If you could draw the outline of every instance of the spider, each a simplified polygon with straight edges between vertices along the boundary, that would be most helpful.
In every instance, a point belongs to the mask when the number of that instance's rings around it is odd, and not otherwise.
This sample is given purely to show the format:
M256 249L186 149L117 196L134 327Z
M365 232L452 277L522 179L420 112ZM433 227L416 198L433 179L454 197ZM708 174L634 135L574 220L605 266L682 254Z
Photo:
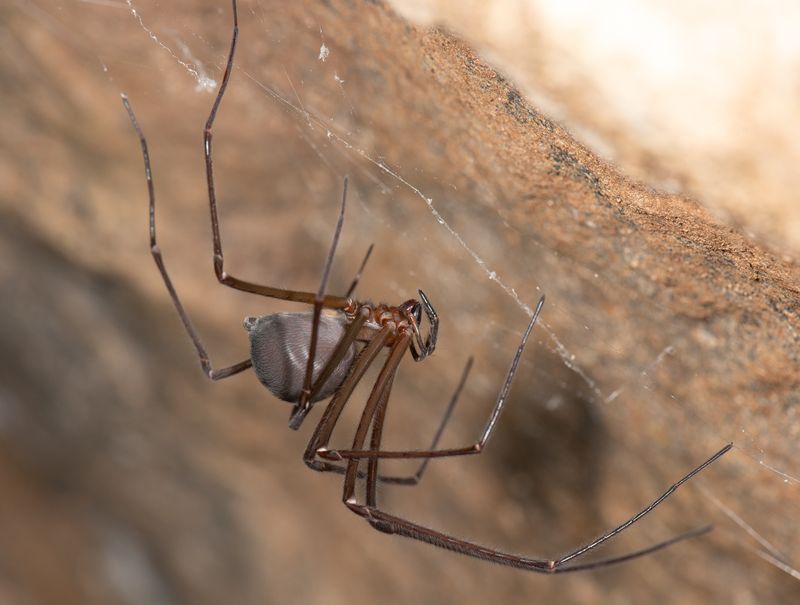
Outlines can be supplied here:
M251 283L230 275L224 268L212 164L212 129L233 69L239 29L237 3L233 0L233 30L225 71L204 129L204 151L213 242L213 265L218 282L229 287L262 296L313 305L313 310L245 318L244 325L250 340L250 358L228 367L215 369L171 281L156 240L154 184L146 139L125 94L121 99L141 144L149 202L149 232L151 253L178 314L194 346L204 373L212 380L222 380L252 367L259 380L278 398L293 404L288 426L297 430L315 403L330 397L302 458L312 470L344 474L343 504L378 531L403 536L466 555L534 572L559 573L588 570L628 561L658 551L675 543L708 532L712 526L699 527L650 546L625 554L587 562L573 562L639 521L660 504L680 486L732 449L729 443L666 490L663 494L629 519L572 552L555 559L535 559L503 552L430 529L383 511L377 504L377 483L418 485L431 459L481 454L493 433L506 402L523 351L545 301L542 295L524 332L484 429L475 443L461 448L437 449L438 442L456 404L473 363L469 358L428 450L381 450L383 425L392 386L399 364L409 350L415 362L421 362L435 352L438 330L438 316L425 293L396 306L358 301L351 297L372 250L371 245L345 297L326 295L327 283L345 215L348 182L346 176L338 218L317 293L296 291ZM329 448L330 437L356 386L384 348L389 350L365 405L350 449ZM416 474L405 477L379 475L378 466L382 459L422 459ZM366 480L365 498L361 502L356 495L357 481ZM421 328L423 311L429 325L424 337ZM367 460L366 472L358 468L361 460Z

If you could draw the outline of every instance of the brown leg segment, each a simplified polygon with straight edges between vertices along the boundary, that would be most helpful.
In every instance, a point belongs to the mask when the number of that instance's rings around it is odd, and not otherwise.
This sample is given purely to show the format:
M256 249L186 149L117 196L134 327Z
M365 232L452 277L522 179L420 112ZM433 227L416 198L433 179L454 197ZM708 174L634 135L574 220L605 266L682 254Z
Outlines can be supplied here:
M298 428L311 407L311 398L314 364L316 353L320 317L324 302L325 293L333 261L343 225L346 203L348 184L348 178L344 177L342 200L339 215L333 238L324 267L320 285L314 300L313 320L310 343L303 388L300 399L295 405L290 418L289 426L293 429ZM331 372L337 366L333 365L330 369ZM318 382L318 388L325 384ZM352 337L353 340L357 332Z
M410 345L411 336L406 332L398 335L378 376L362 413L353 442L353 449L358 450L363 448L367 433L383 401L385 409L385 400L386 392L390 387L399 364ZM343 501L349 506L355 502L355 486L358 475L359 460L355 459L350 459L347 464L343 492ZM367 487L368 499L374 499L377 465L367 474ZM381 435L381 429L379 425L378 440Z
M155 192L150 159L146 139L140 127L130 104L126 96L122 94L122 101L134 129L139 139L143 157L149 201L149 232L151 253L178 314L197 352L203 372L212 380L220 380L241 372L251 367L253 363L248 359L228 367L217 369L213 368L206 350L173 285L166 268L156 238L155 209Z
M353 294L360 280L364 270L374 248L374 244L370 244L368 248L364 258L348 290L345 295L345 298L350 298Z
M374 505L356 503L351 494L345 503L352 511L366 519L376 529L385 533L396 534L431 544L435 546L470 556L521 569L541 573L563 573L588 570L613 565L648 555L678 542L704 534L711 530L711 525L697 528L645 548L621 555L581 564L565 565L568 561L578 558L629 527L660 504L682 484L707 467L731 449L732 445L728 444L669 488L658 498L631 518L590 543L560 558L547 560L530 558L503 552L457 538L416 524L402 518L387 514ZM367 495L375 491L375 481L368 475L367 482ZM350 460L349 464L354 464L356 460Z
M458 401L473 363L471 356L468 360L456 389L453 394L442 418L429 448L429 451L435 450L447 424ZM394 477L378 476L382 482L410 486L417 485L421 480L429 464L431 458L424 458L418 469L413 475L406 477ZM377 447L372 447L372 449L380 449Z
M215 119L229 82L232 71L238 38L238 12L236 0L232 1L233 21L234 21L230 48L226 66L222 81L205 126L204 133L204 149L213 244L213 262L215 273L219 282L231 288L267 297L311 304L315 302L315 293L282 289L253 283L233 277L224 270L224 258L222 250L213 173L212 151L213 127ZM342 309L347 303L346 297L326 296L323 302L324 307Z
M332 413L337 417L331 420L328 410L334 402L332 401L319 424L306 451L306 462L314 470L322 472L333 472L341 474L345 474L346 468L335 464L315 460L316 448L325 448L333 428L338 420L340 411ZM471 357L467 363L457 387L450 400L431 443L430 449L434 449L437 445L452 414L464 385L472 364ZM411 486L417 485L421 480L428 466L429 459L425 459L414 474L409 476L394 476L378 475L377 480L383 483ZM358 479L366 478L366 473L359 472ZM337 408L342 404L336 403ZM321 438L326 435L325 439Z
M318 449L327 445L334 428L344 408L356 386L383 347L391 332L390 328L384 327L376 334L365 348L357 357L350 372L326 407L304 453L304 460L309 467L315 470L338 472L339 467L316 459L316 454Z

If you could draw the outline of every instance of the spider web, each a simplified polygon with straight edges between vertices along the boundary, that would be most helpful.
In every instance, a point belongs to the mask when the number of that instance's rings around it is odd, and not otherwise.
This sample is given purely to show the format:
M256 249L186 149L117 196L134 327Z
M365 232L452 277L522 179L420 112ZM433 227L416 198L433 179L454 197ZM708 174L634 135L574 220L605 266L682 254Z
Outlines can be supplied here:
M524 297L519 294L512 278L506 276L502 262L487 258L481 250L474 233L466 235L448 219L448 212L440 210L439 202L425 191L425 186L415 183L430 180L432 175L419 176L417 166L410 173L400 167L391 167L381 156L379 143L375 151L368 151L355 142L360 136L341 127L332 116L304 102L293 80L310 75L292 75L285 71L286 81L277 83L264 80L247 68L236 66L234 78L244 78L284 110L297 126L297 132L324 164L341 166L342 157L365 177L375 182L385 191L387 180L392 190L402 189L411 194L418 206L413 220L439 226L439 239L450 239L460 248L462 260L473 264L485 282L478 287L492 289L509 300L530 318L535 300L528 292ZM648 376L658 370L658 366L681 352L670 343L647 365L639 369L639 382L635 384L621 384L609 389L601 387L581 362L585 353L562 341L545 318L539 324L546 337L547 346L583 384L580 397L588 399L605 414L614 412L608 406L628 391L637 396L650 388ZM175 61L196 84L196 91L213 92L218 83L206 75L209 71L220 72L223 57L213 66L204 65L196 60L190 49L191 44L175 36L168 42L151 30L138 12L134 0L126 0L131 14L149 37ZM739 515L717 498L708 487L702 487L702 493L759 545L751 546L761 557L796 577L800 573L788 563L787 557ZM741 435L734 438L735 448L761 469L774 475L786 484L800 485L800 479L794 473L774 466L767 460L763 449L748 433L746 427L740 427ZM342 108L352 115L356 111L347 95L348 83L326 65L333 58L321 27L319 27L319 77L333 77L340 87ZM245 28L256 26L265 37L274 40L269 19L256 3L250 10ZM521 322L505 317L492 327L517 336L521 331ZM534 271L530 275L540 284L546 281L546 277ZM683 401L680 407L691 412L695 404ZM325 149L317 142L319 133L325 133ZM536 295L547 290L545 286L536 285ZM524 371L536 371L529 361ZM572 318L576 322L588 322L588 318ZM505 229L513 230L513 226L503 220ZM397 225L390 225L390 231L397 233ZM360 199L362 207L370 202ZM504 347L498 345L492 348L499 351ZM600 281L605 275L595 274ZM497 212L494 219L503 219ZM358 158L362 163L355 162L351 158ZM199 43L206 43L198 35ZM405 269L413 277L413 271Z
M674 419L677 408L684 421L704 423L696 409L703 405L672 392L650 397L659 370L681 356L685 342L667 342L654 357L631 372L636 380L611 383L589 370L604 347L583 348L556 327L568 323L591 332L602 318L575 315L549 292L558 291L557 277L513 259L518 250L503 243L523 233L502 210L502 201L488 196L477 211L459 206L460 183L444 181L421 164L399 166L390 161L393 140L383 140L358 118L361 110L349 93L352 76L381 78L379 74L345 75L336 45L310 16L305 28L317 32L315 47L299 47L267 5L258 0L240 6L242 36L229 95L220 112L215 151L225 233L237 233L226 240L226 252L241 274L258 275L271 284L273 269L297 286L314 283L318 251L326 249L332 223L330 186L348 172L354 181L343 242L337 261L339 284L345 284L369 241L378 242L378 250L359 289L364 296L394 300L411 297L422 286L443 313L442 344L436 356L448 360L445 383L452 384L469 349L478 355L475 390L463 406L472 408L501 383L505 367L541 293L549 297L530 349L541 348L565 367L564 375L553 376L527 354L520 370L540 392L540 407L554 411L569 400L579 400L611 425L627 426L632 411L621 402L647 398L653 416ZM135 107L151 108L166 97L177 116L186 108L185 130L194 132L191 155L196 161L202 112L207 110L220 79L227 51L230 17L227 3L205 15L202 28L195 19L184 25L176 12L158 3L133 0L118 1L84 1L87 16L101 10L117 10L122 30L136 29L158 52L135 58L112 52L111 41L90 48L112 91L128 93ZM244 107L243 95L260 98L260 111L243 117L257 130L261 121L269 126L267 135L255 135L251 144L275 148L282 144L273 133L289 134L291 148L304 150L302 174L286 177L303 209L279 208L280 220L287 220L287 234L305 233L307 252L299 251L296 259L275 258L249 202L240 194L257 168L253 167L236 177L247 183L242 189L225 170L248 163L249 157L226 141L235 113ZM793 546L791 537L779 545L759 531L757 510L742 510L743 503L700 481L702 496L732 522L738 544L796 579L798 563L783 552ZM702 426L700 432L717 437L719 444L733 440L738 460L795 491L800 485L798 470L773 462L767 453L770 444L759 441L747 426L725 427ZM544 256L557 257L563 271L592 273L598 284L614 285L612 276L561 254L536 239L528 243ZM176 195L184 183L195 199L203 199L202 165L176 162L186 170L168 192ZM185 225L201 239L205 214L187 219L166 208L160 226L165 235ZM254 207L270 218L271 187L279 199L288 199L277 182L256 185L266 191ZM201 287L182 282L188 304L200 309L207 294ZM334 81L339 94L320 103L312 90L321 81ZM169 262L177 266L188 266L201 248L172 251ZM43 24L59 20L50 10L35 4L24 8ZM266 47L282 70L282 78L258 64ZM437 277L443 266L425 267L427 257L441 257L457 270ZM149 133L152 150L169 148L168 134ZM219 317L239 308L232 298L215 309ZM292 56L313 55L317 60L298 70ZM155 163L157 185L172 179ZM436 380L434 370L421 370L421 382ZM277 248L292 246L289 235L278 237ZM468 339L451 337L463 326L470 333ZM138 115L147 132L148 109ZM168 193L159 198L164 207L173 201ZM469 283L469 293L459 290L459 283ZM188 147L174 146L173 153L184 153ZM143 286L158 291L159 284ZM73 7L57 3L62 11Z

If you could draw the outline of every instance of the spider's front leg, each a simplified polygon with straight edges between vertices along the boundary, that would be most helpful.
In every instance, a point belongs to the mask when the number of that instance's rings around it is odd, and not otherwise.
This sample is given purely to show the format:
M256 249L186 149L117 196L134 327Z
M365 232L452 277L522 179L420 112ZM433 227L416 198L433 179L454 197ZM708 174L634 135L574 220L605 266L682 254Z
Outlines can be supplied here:
M439 450L432 448L428 450L375 451L375 449L365 450L355 447L350 450L321 449L317 452L320 457L329 460L335 461L347 459L398 458L421 458L425 459L479 454L483 450L496 427L499 418L503 410L520 361L530 335L544 305L545 297L542 295L522 337L497 398L484 428L476 442L464 447Z
M682 484L707 467L731 449L732 444L728 444L667 489L662 495L632 517L593 541L561 557L553 559L538 559L507 553L451 536L384 512L374 503L370 503L370 495L375 498L375 482L368 477L367 490L368 499L366 504L358 503L354 496L354 479L345 484L345 504L350 510L366 519L372 527L384 533L400 535L472 557L537 573L565 573L589 570L625 562L659 551L676 543L705 534L713 528L709 525L693 529L653 545L621 555L584 563L568 564L625 530L659 505ZM348 464L348 471L351 465L357 465L357 460L353 459Z

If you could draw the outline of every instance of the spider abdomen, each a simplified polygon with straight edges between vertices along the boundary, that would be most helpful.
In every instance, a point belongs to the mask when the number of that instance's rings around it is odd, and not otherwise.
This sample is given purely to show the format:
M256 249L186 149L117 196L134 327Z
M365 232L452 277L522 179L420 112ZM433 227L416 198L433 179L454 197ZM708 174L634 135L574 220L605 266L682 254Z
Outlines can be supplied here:
M246 318L243 325L249 334L251 345L251 358L255 372L260 382L281 400L294 403L300 399L309 355L313 314L307 313L282 313ZM314 378L319 375L345 332L346 322L344 316L323 314L320 318L313 374ZM356 348L354 344L349 347L344 356L331 375L311 401L315 402L330 397L343 381L355 357Z

